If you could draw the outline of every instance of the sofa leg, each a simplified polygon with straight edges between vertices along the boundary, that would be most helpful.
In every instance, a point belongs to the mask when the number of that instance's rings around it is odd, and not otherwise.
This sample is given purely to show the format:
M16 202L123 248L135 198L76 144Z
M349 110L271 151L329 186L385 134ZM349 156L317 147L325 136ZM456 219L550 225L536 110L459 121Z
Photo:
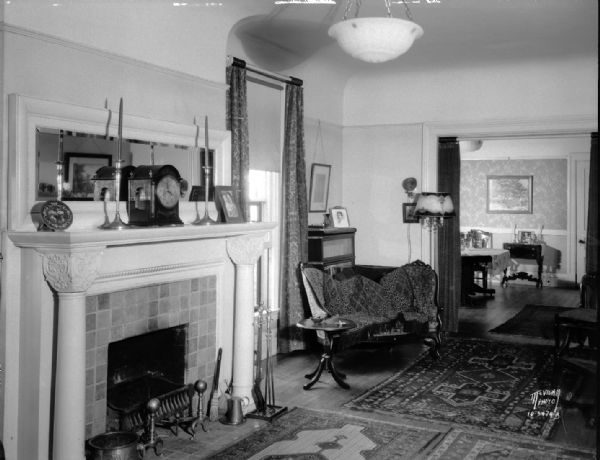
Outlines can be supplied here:
M424 339L424 343L429 347L429 352L433 359L440 359L440 355L439 351L440 345L440 341L435 338L434 338L429 337Z

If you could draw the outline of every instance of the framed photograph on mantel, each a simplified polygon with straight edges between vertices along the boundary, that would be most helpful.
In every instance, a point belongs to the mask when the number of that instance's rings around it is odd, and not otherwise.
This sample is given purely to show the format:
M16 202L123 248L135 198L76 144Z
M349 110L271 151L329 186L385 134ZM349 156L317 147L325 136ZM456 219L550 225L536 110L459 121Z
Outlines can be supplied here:
M532 200L533 196L533 176L529 175L491 175L487 177L487 213L492 214L531 214L533 210Z
M311 174L309 198L309 212L326 212L327 208L328 195L331 169L331 166L323 164L313 163L311 169Z
M234 190L231 186L215 186L215 203L221 217L225 223L243 223L245 220Z

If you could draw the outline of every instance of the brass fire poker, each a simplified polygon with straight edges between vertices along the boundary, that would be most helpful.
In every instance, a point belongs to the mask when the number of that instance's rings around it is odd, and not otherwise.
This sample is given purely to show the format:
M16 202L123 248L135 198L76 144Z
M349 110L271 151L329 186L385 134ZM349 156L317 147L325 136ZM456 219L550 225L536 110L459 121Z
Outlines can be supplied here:
M209 161L209 149L208 126L208 119L206 115L205 120L205 145L203 173L204 173L204 217L200 219L196 205L197 217L192 223L194 225L200 225L205 226L217 224L218 222L211 218L208 211L209 193L209 185L211 173L211 168L208 163ZM199 127L196 123L198 134Z
M121 175L122 174L121 169L123 161L122 158L122 130L123 108L123 100L121 97L119 107L118 134L118 158L115 164L115 200L116 208L114 220L110 224L106 225L106 223L100 226L99 228L109 230L121 230L129 227L121 219L119 210L120 206L120 197Z

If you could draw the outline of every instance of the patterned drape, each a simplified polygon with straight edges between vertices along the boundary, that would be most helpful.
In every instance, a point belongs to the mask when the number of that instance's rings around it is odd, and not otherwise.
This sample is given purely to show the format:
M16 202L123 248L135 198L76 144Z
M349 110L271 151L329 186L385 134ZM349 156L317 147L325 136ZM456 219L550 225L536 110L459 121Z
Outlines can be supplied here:
M438 191L450 193L455 207L456 217L445 220L444 224L438 232L438 269L439 280L438 303L443 309L442 320L444 332L458 332L458 314L461 301L461 268L459 207L460 201L460 156L459 145L456 138L440 138L438 144Z
M286 353L294 350L306 348L302 331L294 325L311 314L305 309L302 297L299 263L307 261L308 249L308 218L303 117L303 87L293 84L286 84L285 125L282 174L284 207L282 219L281 280L281 302L279 316L278 352Z
M226 97L226 128L231 131L231 184L237 195L238 201L245 216L245 220L248 220L247 202L249 194L249 156L248 123L246 82L246 70L244 61L234 58L233 63L226 68L226 79L229 86Z
M594 132L591 136L591 150L590 154L589 185L588 217L586 243L586 265L585 270L587 274L598 274L599 252L599 217L600 195L600 188L598 182L598 178L600 177L598 151L598 133Z

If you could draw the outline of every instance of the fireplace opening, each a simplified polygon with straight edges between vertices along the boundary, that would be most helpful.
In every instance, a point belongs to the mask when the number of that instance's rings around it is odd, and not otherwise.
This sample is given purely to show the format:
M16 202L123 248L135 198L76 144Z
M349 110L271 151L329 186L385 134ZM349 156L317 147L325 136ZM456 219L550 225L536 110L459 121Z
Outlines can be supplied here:
M107 380L107 429L135 429L138 421L142 422L146 404L150 399L159 397L182 388L184 384L187 325L182 325L140 335L109 344L108 349Z

